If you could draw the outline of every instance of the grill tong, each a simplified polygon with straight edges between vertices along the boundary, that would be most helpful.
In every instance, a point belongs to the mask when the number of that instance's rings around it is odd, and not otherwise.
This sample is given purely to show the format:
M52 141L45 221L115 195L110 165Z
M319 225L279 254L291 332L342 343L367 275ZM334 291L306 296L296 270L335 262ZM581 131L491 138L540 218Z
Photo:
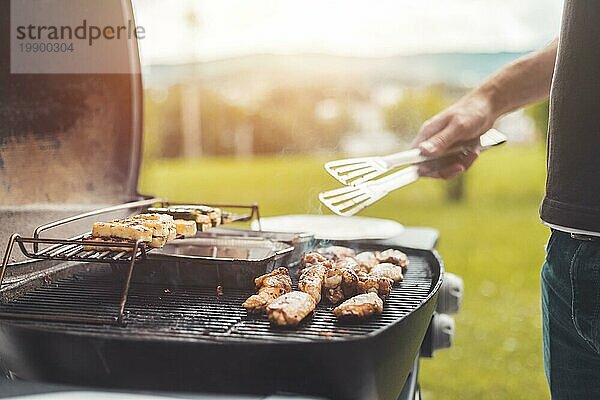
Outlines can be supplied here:
M335 178L346 186L341 188L328 191L319 194L320 201L332 211L340 216L351 216L384 197L389 193L416 181L420 177L418 164L426 162L446 159L470 151L482 151L506 142L506 137L496 129L491 129L477 139L462 143L450 149L441 155L429 156L422 155L419 149L413 149L385 156L358 158L332 161L325 164L325 169ZM375 180L372 180L396 168L409 165L409 166L401 170Z

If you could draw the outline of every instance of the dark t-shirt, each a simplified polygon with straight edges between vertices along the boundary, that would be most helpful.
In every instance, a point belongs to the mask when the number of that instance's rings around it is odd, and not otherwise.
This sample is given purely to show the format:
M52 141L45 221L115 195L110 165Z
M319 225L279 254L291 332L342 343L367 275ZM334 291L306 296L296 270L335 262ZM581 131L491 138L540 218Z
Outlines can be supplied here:
M565 4L556 65L550 99L550 115L548 153L548 171L546 193L540 212L541 217L545 222L570 228L600 232L600 0L566 0Z

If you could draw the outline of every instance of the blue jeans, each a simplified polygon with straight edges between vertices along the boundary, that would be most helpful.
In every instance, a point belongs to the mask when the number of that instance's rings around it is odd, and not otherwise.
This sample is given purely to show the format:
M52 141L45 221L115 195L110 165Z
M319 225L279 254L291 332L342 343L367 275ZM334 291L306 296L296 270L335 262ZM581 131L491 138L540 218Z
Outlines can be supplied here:
M546 259L542 271L542 301L544 364L552 399L600 399L600 241L588 241L574 239L568 234L553 230L546 251Z

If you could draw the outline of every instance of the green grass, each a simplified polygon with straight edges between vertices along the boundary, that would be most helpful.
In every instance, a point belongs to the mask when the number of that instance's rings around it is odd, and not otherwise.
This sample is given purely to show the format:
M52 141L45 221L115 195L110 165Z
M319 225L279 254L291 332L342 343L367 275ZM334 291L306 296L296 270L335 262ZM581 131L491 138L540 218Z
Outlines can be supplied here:
M452 349L438 352L434 359L423 361L421 378L427 399L529 399L548 398L542 365L540 323L539 273L544 254L543 246L549 233L539 222L537 211L543 192L545 159L541 146L507 147L483 155L476 165L466 176L466 199L459 203L449 203L445 197L445 185L440 181L424 180L397 192L364 211L362 215L394 219L406 225L433 226L441 231L440 251L445 261L447 270L461 275L465 281L466 292L463 308L456 318L456 340ZM295 213L325 213L316 196L321 190L335 186L335 182L322 169L323 160L315 157L282 157L244 159L222 159L157 161L144 165L140 189L144 192L182 201L245 203L258 202L264 215Z

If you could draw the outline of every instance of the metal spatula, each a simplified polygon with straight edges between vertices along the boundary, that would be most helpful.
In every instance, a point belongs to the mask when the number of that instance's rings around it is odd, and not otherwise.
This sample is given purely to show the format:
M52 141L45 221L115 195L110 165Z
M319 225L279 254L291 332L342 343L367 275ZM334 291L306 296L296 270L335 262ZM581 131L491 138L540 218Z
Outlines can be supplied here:
M418 166L411 166L379 179L366 182L356 186L349 186L324 192L319 194L320 201L336 214L343 216L351 216L384 197L390 192L416 181L419 177Z
M479 138L472 141L462 143L452 148L438 156L422 156L419 149L413 149L385 156L381 156L347 159L328 162L325 164L325 168L332 176L345 185L359 185L380 176L393 169L402 166L412 164L416 164L461 153L470 149L480 148L485 149L502 143L506 141L506 137L501 133L495 129L491 129Z

